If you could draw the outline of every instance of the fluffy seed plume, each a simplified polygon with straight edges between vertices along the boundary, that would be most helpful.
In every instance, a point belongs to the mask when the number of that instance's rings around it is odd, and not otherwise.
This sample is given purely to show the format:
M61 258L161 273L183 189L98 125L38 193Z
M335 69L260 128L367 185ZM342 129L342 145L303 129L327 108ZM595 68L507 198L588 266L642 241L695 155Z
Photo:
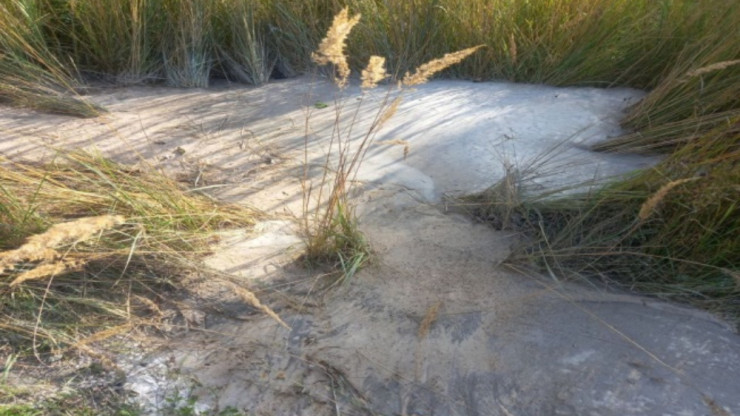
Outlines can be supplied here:
M16 264L26 261L49 261L61 257L55 249L63 244L74 243L88 239L97 233L111 228L124 222L125 218L121 216L104 215L95 217L87 217L65 223L56 224L43 233L29 237L26 243L17 249L0 253L0 273Z
M362 81L362 88L366 88L368 89L376 87L378 82L382 81L383 79L387 78L385 67L385 63L386 59L384 57L376 56L371 56L366 69L362 71L361 79Z
M359 21L360 15L358 14L350 18L348 7L345 7L335 16L332 24L327 32L326 36L319 45L318 50L311 55L313 61L320 65L325 65L331 63L335 65L338 76L335 81L340 88L345 86L350 73L350 69L344 52L345 42L347 37L352 29Z
M686 77L694 77L698 76L715 71L721 70L734 65L740 64L740 60L732 60L730 61L725 61L719 62L690 71L685 74Z
M428 79L436 73L445 69L450 66L458 63L481 48L486 45L479 45L477 46L446 54L441 58L433 60L419 66L413 74L406 73L402 81L403 85L408 86L412 86L422 84L428 81Z
M31 270L21 273L10 283L10 287L14 287L29 280L36 280L57 275L67 271L80 270L86 261L79 259L63 259L53 263L39 265Z
M512 63L516 65L517 63L518 58L517 47L516 39L514 33L511 33L509 39L509 52Z
M637 218L642 222L649 218L661 202L670 191L677 186L697 179L699 178L686 178L669 182L664 185L654 194L647 200L642 205Z
M393 101L383 113L380 117L378 123L378 130L396 113L401 101L401 97L396 97Z
M270 307L263 305L254 293L235 284L230 282L227 282L231 287L234 293L240 297L244 301L251 306L261 311L272 318L285 328L291 330L290 326L285 323Z

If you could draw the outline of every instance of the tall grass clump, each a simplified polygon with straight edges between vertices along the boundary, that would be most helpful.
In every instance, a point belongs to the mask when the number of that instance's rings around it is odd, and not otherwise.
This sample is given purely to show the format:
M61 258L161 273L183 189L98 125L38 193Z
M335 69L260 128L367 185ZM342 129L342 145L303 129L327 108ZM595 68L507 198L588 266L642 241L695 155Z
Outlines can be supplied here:
M45 26L47 18L42 9L39 1L0 1L0 102L6 102L12 105L56 113L84 116L88 117L98 115L101 109L80 98L76 91L78 84L73 68L59 59L53 52L49 44Z
M150 0L125 0L117 1L95 0L67 2L68 10L57 10L56 14L65 13L74 23L68 36L72 36L72 53L82 70L95 77L110 78L114 83L123 84L139 83L155 78L160 70L156 56L161 42L157 37L156 31L163 29L157 23L157 14L163 12Z
M218 60L223 67L226 77L244 83L258 85L266 83L270 78L276 59L275 53L269 49L267 32L264 15L266 11L262 5L254 0L232 0L218 3L215 15L215 44Z
M554 199L541 199L516 192L517 198L510 204L498 194L488 192L471 202L478 204L473 213L490 221L489 212L491 206L506 206L510 217L518 218L515 228L525 231L529 237L511 260L516 263L534 261L542 268L555 276L579 278L584 276L656 296L695 304L718 313L740 323L740 233L740 118L736 117L693 140L677 150L656 166L626 179L610 183L593 192ZM498 219L504 211L499 208L494 213ZM498 189L505 186L503 182L491 189Z
M371 56L366 67L361 71L362 93L358 100L343 99L343 94L349 83L351 68L345 51L347 37L360 20L360 15L350 16L348 8L344 8L334 18L331 26L318 48L312 55L312 60L319 65L330 65L332 69L332 79L338 90L335 101L335 119L318 180L311 179L308 159L310 107L307 111L303 186L303 214L302 223L307 249L305 258L311 262L327 262L341 267L346 276L354 273L368 258L369 248L362 234L358 229L354 206L350 199L354 188L358 171L369 147L382 127L395 113L401 101L403 88L425 83L434 74L461 61L478 50L481 46L465 49L428 62L420 66L412 73L406 73L395 91L391 87L379 102L371 117L369 126L358 133L353 129L368 98L368 93L388 77L385 57Z
M217 2L202 0L111 0L80 0L72 2L41 0L7 0L1 3L10 13L3 13L5 31L0 42L8 42L13 36L7 32L31 31L23 35L44 57L41 71L50 71L51 63L64 72L127 82L160 79L177 87L204 87L212 76L223 76L241 82L260 84L273 73L288 77L312 70L310 55L324 36L326 24L345 5L365 15L353 32L347 55L352 70L361 71L370 56L386 56L388 72L396 77L449 50L464 49L467 45L486 44L488 48L460 65L445 70L443 75L476 80L502 79L560 85L628 86L647 89L672 89L670 79L678 80L693 69L733 59L739 5L734 0L713 0L698 2L691 0L556 0L545 2L498 0L390 0L381 2L365 0L314 0L299 2L288 0L226 0ZM630 117L630 126L645 126L644 116ZM671 97L656 98L653 103L672 101ZM725 45L724 52L713 51L717 45Z
M214 63L213 53L214 49L214 37L212 19L216 3L206 0L165 0L163 4L162 29L166 35L162 36L162 55L165 78L168 85L179 87L207 87Z
M208 198L187 192L175 183L159 174L129 168L87 153L60 154L57 161L43 165L30 165L3 161L0 165L0 290L0 341L22 356L33 352L39 359L71 349L95 355L90 344L142 325L155 325L162 317L159 305L166 301L165 294L180 287L181 276L192 273L197 264L193 259L208 251L208 238L214 231L231 226L250 226L257 214L246 208L215 203Z
M740 116L740 38L740 31L728 29L740 18L740 4L731 13L715 23L728 31L714 31L703 34L700 42L687 45L674 60L673 65L655 88L651 90L647 97L631 109L623 123L636 133L603 144L599 149L610 150L652 152L664 152L674 150L716 128L727 124L727 120Z

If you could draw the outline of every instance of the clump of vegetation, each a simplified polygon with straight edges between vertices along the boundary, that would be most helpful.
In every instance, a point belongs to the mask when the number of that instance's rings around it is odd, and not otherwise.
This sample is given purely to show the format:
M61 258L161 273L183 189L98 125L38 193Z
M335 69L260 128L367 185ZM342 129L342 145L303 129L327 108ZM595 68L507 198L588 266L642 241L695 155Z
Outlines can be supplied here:
M425 83L435 74L463 60L482 47L478 46L447 54L421 65L412 73L406 73L395 91L389 89L375 111L370 126L359 134L353 129L365 101L367 93L388 77L384 57L371 56L361 75L363 93L354 105L342 99L342 93L348 84L351 71L345 51L345 42L353 27L359 23L360 15L350 16L348 8L344 8L336 15L330 28L312 58L318 65L333 65L333 81L339 90L335 103L335 119L319 181L314 181L309 177L308 144L310 136L306 122L304 162L302 229L304 233L307 249L305 258L310 262L327 262L340 266L346 279L350 277L368 260L369 248L364 237L358 229L354 206L350 199L355 183L355 178L369 147L384 124L394 115L402 98L403 88Z
M692 113L696 103L682 101L680 96L670 92L678 85L665 81L673 79L685 89L717 75L703 72L686 84L683 75L704 66L737 60L737 32L734 28L740 16L740 6L733 0L714 0L698 3L692 0L662 1L558 0L547 2L513 2L506 0L394 0L390 1L352 0L337 2L277 0L226 0L214 3L208 0L159 1L147 0L87 0L68 2L41 0L3 1L0 20L0 52L14 67L12 73L35 84L32 79L50 75L54 84L73 86L69 79L102 79L125 83L161 80L175 86L205 86L211 78L223 76L239 82L262 83L273 73L289 77L312 69L311 55L325 34L326 24L345 5L366 16L353 33L347 53L350 68L360 71L372 55L385 56L389 74L399 76L450 50L461 50L469 45L486 44L487 48L462 64L443 71L446 76L479 80L499 79L560 85L626 86L663 91L662 98L649 99L629 117L633 127L662 126L662 120L647 112L647 108L676 115ZM717 94L705 88L700 97L702 113L714 113L713 106L727 108L738 94ZM18 57L38 70L34 73L17 68ZM70 104L55 108L83 114L82 110ZM733 79L724 77L729 88Z
M542 198L535 194L526 194L526 179L511 174L486 192L466 198L465 204L472 208L473 214L497 226L523 230L529 237L510 260L518 264L534 262L554 276L576 278L589 277L656 296L692 303L737 321L740 317L740 221L740 118L734 118L680 147L655 167L635 174L626 179L606 184L589 193L556 198Z
M54 113L69 114L89 117L98 115L103 110L80 98L76 92L78 85L73 69L62 61L52 50L44 30L45 14L38 3L13 1L0 3L0 102Z
M0 323L2 344L10 346L14 353L23 356L32 352L40 359L73 349L97 356L89 345L139 326L156 323L163 294L167 289L178 288L177 283L193 263L193 257L207 252L209 237L214 231L227 227L244 227L252 224L257 213L244 207L220 204L181 188L178 184L154 172L132 169L87 153L61 154L55 162L44 165L30 165L4 161L0 166L0 296Z

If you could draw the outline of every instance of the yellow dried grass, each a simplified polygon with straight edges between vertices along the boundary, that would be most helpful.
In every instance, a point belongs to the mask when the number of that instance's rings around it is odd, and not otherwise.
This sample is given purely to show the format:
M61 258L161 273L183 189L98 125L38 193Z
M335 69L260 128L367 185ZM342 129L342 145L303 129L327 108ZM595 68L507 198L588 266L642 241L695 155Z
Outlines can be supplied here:
M643 203L639 212L638 217L640 222L647 220L656 210L656 209L671 190L680 185L685 183L699 179L700 178L686 178L682 179L676 180L667 183L663 186Z
M516 39L514 33L511 33L509 39L509 53L511 61L515 66L517 63L518 57L518 53Z
M126 220L123 216L102 215L102 216L80 218L71 222L56 224L49 228L46 232L29 237L26 243L17 249L0 253L0 273L1 273L19 263L26 261L53 261L62 256L55 249L63 244L75 243L86 240L100 232L121 224Z
M432 75L460 62L486 45L479 45L455 52L446 54L441 58L432 60L418 67L413 74L406 73L402 81L402 85L409 86L419 85L428 81Z
M731 60L729 61L725 61L719 62L709 65L688 72L684 75L690 78L706 74L712 72L721 70L735 65L740 64L740 60Z
M281 325L287 329L291 330L290 326L285 323L270 307L263 305L254 293L231 282L226 282L231 288L233 292L249 305L261 311L275 320Z
M73 271L80 270L87 262L87 260L77 259L63 259L53 263L41 264L30 270L20 274L10 283L10 287L14 287L29 280L36 280L48 277L52 277L67 271Z
M417 335L418 339L424 339L428 334L429 330L431 326L436 320L438 316L439 311L443 302L439 301L432 305L428 308L424 318L420 325Z
M397 139L393 139L391 140L387 140L378 142L379 145L392 145L403 146L403 157L405 161L410 151L410 145L408 141L406 140Z
M346 44L346 39L353 27L358 23L361 16L358 14L350 17L348 7L345 7L335 16L332 24L328 31L326 36L319 45L318 50L311 55L313 61L320 65L325 65L330 63L334 64L338 75L336 82L340 88L346 86L348 78L350 74L350 69L344 51Z
M370 57L367 67L362 72L361 78L362 82L362 88L370 89L376 87L379 82L388 77L385 68L385 64L386 58L374 55Z
M377 129L380 129L389 119L393 117L397 111L401 101L401 97L399 96L394 99L389 106L388 106L380 117L378 122Z

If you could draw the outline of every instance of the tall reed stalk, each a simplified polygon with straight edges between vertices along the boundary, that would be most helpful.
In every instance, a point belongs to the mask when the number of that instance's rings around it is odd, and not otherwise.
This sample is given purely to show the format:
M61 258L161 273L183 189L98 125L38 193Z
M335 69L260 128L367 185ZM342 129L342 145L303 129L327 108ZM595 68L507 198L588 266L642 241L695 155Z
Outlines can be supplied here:
M319 179L315 181L310 175L308 152L310 135L308 128L311 111L307 109L303 187L303 214L302 223L307 249L306 258L310 261L329 262L341 266L346 275L357 270L368 258L369 248L357 226L355 207L351 200L358 172L368 150L382 126L394 115L402 99L403 88L425 83L435 74L461 61L479 50L481 46L465 49L422 64L412 73L407 72L397 90L389 89L375 109L371 111L370 125L358 133L354 125L360 116L368 113L365 108L367 93L388 77L385 66L386 59L379 56L371 56L365 69L361 72L362 92L357 101L343 97L351 71L348 57L345 51L347 37L360 20L360 15L350 16L348 8L344 8L334 18L333 22L312 58L318 65L331 65L334 83L338 89L334 105L335 117Z

